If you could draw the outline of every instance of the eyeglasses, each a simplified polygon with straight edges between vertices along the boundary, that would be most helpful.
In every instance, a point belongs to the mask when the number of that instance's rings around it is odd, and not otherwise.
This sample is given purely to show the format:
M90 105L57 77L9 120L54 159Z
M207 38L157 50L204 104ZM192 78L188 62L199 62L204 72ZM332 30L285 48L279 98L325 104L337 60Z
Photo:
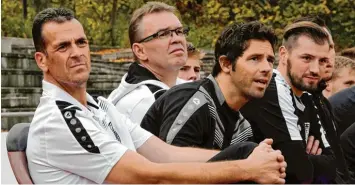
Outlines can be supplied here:
M138 43L147 42L152 40L156 38L162 39L167 38L171 36L172 37L174 32L175 32L177 36L187 36L189 32L189 28L186 28L181 27L171 30L162 30L155 33L139 41Z

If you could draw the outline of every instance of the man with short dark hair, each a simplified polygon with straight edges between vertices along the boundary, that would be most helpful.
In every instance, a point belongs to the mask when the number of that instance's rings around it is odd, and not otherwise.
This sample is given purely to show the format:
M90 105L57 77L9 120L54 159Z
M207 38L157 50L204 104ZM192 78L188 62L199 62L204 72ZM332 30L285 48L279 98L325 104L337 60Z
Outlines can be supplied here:
M215 48L215 63L212 74L205 79L195 82L184 84L173 88L168 91L152 105L141 123L142 127L151 132L169 144L180 146L190 146L204 148L223 149L233 144L251 140L253 135L250 125L239 112L239 109L250 100L256 98L261 98L271 78L272 70L272 66L275 59L274 54L274 46L276 42L276 37L272 30L258 22L240 23L235 23L226 27L218 39ZM247 156L250 151L245 151Z
M323 28L313 22L301 21L290 25L285 28L282 45L279 50L279 64L273 75L271 82L267 89L263 98L251 101L242 108L241 112L250 123L253 129L254 137L257 141L267 138L274 138L273 148L280 149L289 165L288 167L286 181L288 183L334 183L337 176L336 171L337 169L345 173L344 160L335 131L333 123L328 122L324 123L320 119L324 118L323 114L318 118L317 116L320 110L315 109L308 92L313 93L319 90L318 84L326 72L326 67L329 62L329 52L330 48L328 35ZM320 151L310 152L322 155L310 155L306 150L309 136L313 136L319 143Z
M186 43L186 36L189 30L183 26L176 15L176 8L161 2L148 2L140 8L134 11L129 26L129 36L132 50L136 60L129 68L128 72L122 77L121 84L110 94L108 98L116 106L117 110L127 116L135 123L140 124L142 119L149 108L159 96L171 87L184 81L177 78L179 70L186 62L187 58Z
M221 152L203 149L174 147L163 142L118 112L110 102L99 96L99 104L86 92L86 85L90 71L90 55L88 41L82 26L70 10L59 8L50 8L42 11L35 17L33 29L34 40L36 47L35 59L39 67L43 72L43 93L30 126L26 151L29 170L32 179L35 184L75 184L112 183L116 184L145 183L211 183L228 183L246 181L253 181L259 183L284 183L286 165L280 151L275 151L271 148L272 140L265 140L257 146L253 143L254 149L247 159L239 160L234 160L238 154L239 149L233 146ZM225 157L227 150L231 150L234 155L229 158Z

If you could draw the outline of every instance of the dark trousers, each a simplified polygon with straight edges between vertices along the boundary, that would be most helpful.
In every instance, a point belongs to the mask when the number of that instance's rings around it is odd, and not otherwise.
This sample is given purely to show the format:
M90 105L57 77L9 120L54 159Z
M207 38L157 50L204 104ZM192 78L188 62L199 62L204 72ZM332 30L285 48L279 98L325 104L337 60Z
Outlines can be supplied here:
M237 143L228 147L220 152L209 160L208 162L218 161L229 160L236 160L245 159L251 154L254 149L254 148L258 146L258 144L251 142L240 142L242 143Z
M210 162L218 161L231 160L238 160L245 159L251 154L254 149L254 148L258 146L258 144L251 142L242 142L230 146L220 152L209 160L207 161ZM247 184L254 183L256 182L246 181L243 181L234 183L232 184Z

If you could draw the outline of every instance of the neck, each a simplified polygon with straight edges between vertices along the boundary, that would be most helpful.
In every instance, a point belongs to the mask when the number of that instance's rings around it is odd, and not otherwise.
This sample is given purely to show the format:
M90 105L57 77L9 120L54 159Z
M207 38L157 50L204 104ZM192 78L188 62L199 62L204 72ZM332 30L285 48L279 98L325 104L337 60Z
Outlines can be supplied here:
M69 94L74 98L79 101L82 105L87 106L86 91L86 82L82 84L79 85L79 84L72 83L72 84L67 83L56 80L54 78L48 77L45 76L44 78L46 81L51 83L55 85L65 91Z
M154 74L155 77L159 79L159 80L167 85L167 86L171 87L177 84L176 83L176 82L179 70L174 70L162 69L158 69L144 63L141 64L147 69Z
M287 72L286 68L279 65L277 68L277 69L280 73L282 76L286 81L291 88L293 93L298 97L299 97L304 93L302 92L304 91L300 90L293 85L292 84L290 79L288 75L287 76Z
M220 88L228 106L232 109L236 111L240 111L238 110L245 105L249 100L249 99L244 96L243 95L237 87L236 88L230 76L226 74L221 73L215 77L216 80L218 85Z

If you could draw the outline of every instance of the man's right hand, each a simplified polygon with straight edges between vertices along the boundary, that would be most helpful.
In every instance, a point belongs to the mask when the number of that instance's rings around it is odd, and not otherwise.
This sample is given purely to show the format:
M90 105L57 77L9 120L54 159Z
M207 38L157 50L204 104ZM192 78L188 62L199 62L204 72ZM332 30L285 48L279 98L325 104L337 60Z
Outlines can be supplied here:
M249 167L249 172L252 176L252 181L263 184L281 184L285 183L286 171L286 167L287 165L285 161L283 156L279 150L273 150L271 146L272 142L272 139L266 139L260 143L249 156L246 160Z

